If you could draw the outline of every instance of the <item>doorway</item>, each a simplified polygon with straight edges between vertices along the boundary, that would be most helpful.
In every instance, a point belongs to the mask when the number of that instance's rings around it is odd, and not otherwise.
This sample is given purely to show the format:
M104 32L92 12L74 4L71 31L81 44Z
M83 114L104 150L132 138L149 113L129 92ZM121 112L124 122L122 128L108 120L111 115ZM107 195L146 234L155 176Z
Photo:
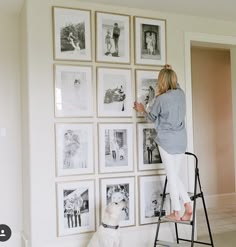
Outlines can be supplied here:
M233 140L233 126L232 103L231 69L230 58L230 49L214 48L202 46L191 46L191 53L192 98L193 120L193 135L194 139L193 143L195 152L200 160L199 165L202 184L204 188L204 192L206 196L234 193L235 191L234 157Z

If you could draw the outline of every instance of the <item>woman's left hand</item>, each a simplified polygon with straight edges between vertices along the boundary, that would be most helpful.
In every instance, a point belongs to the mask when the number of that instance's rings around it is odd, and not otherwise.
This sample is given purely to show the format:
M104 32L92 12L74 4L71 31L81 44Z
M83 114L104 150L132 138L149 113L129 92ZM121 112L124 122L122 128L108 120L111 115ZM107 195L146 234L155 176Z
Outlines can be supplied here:
M135 101L134 103L133 110L134 108L137 112L144 113L145 111L144 105L141 103L139 103Z

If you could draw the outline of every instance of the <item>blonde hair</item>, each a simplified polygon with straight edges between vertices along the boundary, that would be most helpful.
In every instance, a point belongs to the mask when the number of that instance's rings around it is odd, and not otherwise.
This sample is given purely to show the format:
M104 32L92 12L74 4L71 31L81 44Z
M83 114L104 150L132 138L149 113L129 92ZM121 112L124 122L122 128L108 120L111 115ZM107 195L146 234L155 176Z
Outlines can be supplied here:
M157 96L162 94L168 91L169 90L173 89L177 89L177 76L175 72L170 65L166 64L163 69L159 72L157 83L156 94Z

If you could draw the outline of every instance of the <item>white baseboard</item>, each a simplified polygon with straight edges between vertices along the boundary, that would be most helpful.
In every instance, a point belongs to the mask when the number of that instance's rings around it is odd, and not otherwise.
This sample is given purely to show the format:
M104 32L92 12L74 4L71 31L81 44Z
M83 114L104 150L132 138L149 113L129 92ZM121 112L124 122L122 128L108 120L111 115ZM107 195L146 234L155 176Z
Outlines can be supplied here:
M204 197L207 209L208 208L214 208L225 207L229 206L234 205L236 204L236 193L228 193L226 194L222 194L206 196L204 194ZM202 209L203 207L203 205L201 201L201 198L200 198L198 199L197 200L197 207L198 209Z

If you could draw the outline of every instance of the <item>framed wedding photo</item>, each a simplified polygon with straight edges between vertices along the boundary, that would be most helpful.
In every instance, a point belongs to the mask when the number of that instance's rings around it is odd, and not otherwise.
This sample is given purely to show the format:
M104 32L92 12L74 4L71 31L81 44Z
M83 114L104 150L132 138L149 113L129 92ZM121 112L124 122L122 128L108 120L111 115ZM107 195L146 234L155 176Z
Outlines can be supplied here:
M63 60L86 61L92 61L91 42L91 10L86 10L69 8L59 7L53 7L53 22L54 44L54 60Z
M103 68L97 68L97 79L98 83L97 88L98 88L97 93L97 97L98 117L131 117L133 112L132 105L133 103L131 79L131 69Z
M92 76L92 69L90 66L64 65L55 65L54 67L55 93L54 91L55 97L55 117L91 117L93 114Z
M91 232L95 231L95 197L94 180L81 180L81 181L57 183L57 206L58 236L65 236L75 234Z
M140 17L134 17L135 27L135 64L146 65L161 66L166 64L166 20L146 18Z
M94 151L93 144L93 125L89 123L58 123L55 125L56 135L56 165L57 175L60 176L73 175L90 174L94 172L94 160L93 155Z
M157 134L154 125L154 123L138 123L137 125L138 139L138 170L142 171L144 170L163 169L164 167L162 163L162 162L159 150L157 143L155 142L155 138Z
M101 212L101 220L103 216L103 213L107 205L112 202L119 202L123 199L126 203L126 208L122 211L120 225L122 227L130 226L134 226L135 224L135 196L134 198L135 192L135 181L134 177L123 177L119 178L104 178L100 180L100 184Z
M122 123L116 124L110 123L112 124L107 124L99 124L99 169L100 173L105 173L124 172L133 171L133 125L128 123L126 124Z
M130 64L130 16L126 15L117 14L100 12L96 12L96 60L99 62L119 63L123 63Z
M157 81L159 71L151 70L136 70L136 100L141 103L145 106L145 109L149 109L153 103L155 98L156 93ZM139 117L143 117L143 115L139 113L137 113L138 118Z
M158 222L158 218L160 215L163 216L168 215L170 211L170 202L168 198L168 196L165 200L164 205L162 210L161 211L161 206L162 196L165 180L166 175L152 175L148 176L140 176L139 179L139 206L140 210L139 215L139 223L140 225L156 223Z

